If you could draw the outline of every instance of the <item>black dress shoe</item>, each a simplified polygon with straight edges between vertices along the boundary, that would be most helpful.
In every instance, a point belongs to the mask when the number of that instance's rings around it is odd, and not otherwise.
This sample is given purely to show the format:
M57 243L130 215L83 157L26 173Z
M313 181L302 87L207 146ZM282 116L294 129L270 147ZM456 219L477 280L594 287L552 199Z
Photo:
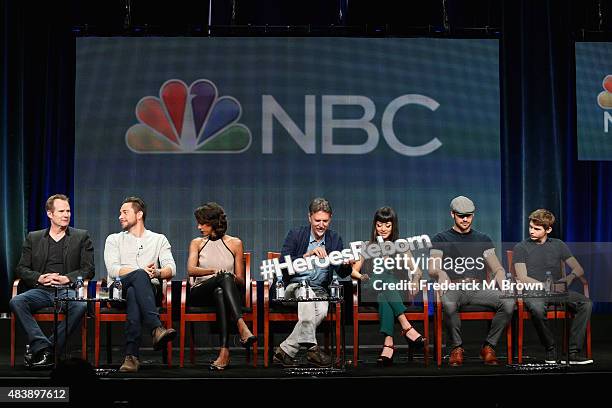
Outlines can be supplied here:
M35 369L49 369L53 368L54 364L54 357L52 352L49 348L38 351L33 359L31 364L28 368Z
M29 351L29 347L25 352L24 357L24 364L26 368L30 368L32 364L33 360L33 354Z

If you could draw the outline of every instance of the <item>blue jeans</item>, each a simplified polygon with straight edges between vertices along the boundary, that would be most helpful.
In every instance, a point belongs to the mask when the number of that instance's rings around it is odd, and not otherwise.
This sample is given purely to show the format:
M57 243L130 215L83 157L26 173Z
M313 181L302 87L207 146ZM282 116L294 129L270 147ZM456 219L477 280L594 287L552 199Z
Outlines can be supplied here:
M37 310L47 307L53 307L55 295L54 291L38 288L34 288L20 294L12 298L9 303L11 311L17 316L17 320L20 322L26 333L31 352L34 354L45 348L52 348L54 343L53 335L50 337L45 336L37 322L32 315ZM68 307L68 335L72 334L79 325L83 316L88 308L86 302L67 302L62 304L62 308ZM64 347L66 339L65 335L66 331L66 320L62 320L58 326L58 334L57 345L59 351ZM59 298L68 297L75 297L75 291L71 289L66 290L62 288L59 292Z
M121 276L123 291L127 303L126 344L125 355L139 356L139 349L141 341L142 326L147 327L151 331L155 328L161 326L158 310L155 301L155 293L148 274L143 269L139 269Z

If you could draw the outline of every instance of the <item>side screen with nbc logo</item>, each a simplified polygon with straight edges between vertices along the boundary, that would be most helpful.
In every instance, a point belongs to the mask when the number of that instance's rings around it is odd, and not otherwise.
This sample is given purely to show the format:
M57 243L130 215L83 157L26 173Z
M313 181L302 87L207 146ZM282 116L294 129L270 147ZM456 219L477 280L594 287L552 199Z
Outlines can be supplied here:
M576 88L577 110L578 160L612 160L612 43L602 42L593 43L581 42L576 44Z

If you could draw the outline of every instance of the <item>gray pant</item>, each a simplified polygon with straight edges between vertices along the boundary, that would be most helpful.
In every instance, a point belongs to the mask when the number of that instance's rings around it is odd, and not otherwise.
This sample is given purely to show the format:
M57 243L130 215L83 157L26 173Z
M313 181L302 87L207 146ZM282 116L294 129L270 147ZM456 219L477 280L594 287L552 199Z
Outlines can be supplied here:
M572 320L569 343L569 349L570 353L578 352L581 350L584 343L586 328L591 315L592 303L590 299L577 292L568 291L568 308L575 313ZM552 349L555 345L554 337L547 325L546 306L547 306L543 298L525 298L525 304L531 315L534 326L541 342L547 350ZM558 309L563 311L563 305L559 305Z
M490 329L486 338L486 342L495 347L498 342L503 330L511 319L515 306L514 299L499 299L502 293L497 290L482 290L450 290L442 295L442 304L445 317L447 332L450 337L450 349L462 346L461 329L461 321L458 314L462 306L467 305L483 306L491 308L496 311L494 318L491 323Z
M317 344L316 335L316 329L325 318L327 314L329 303L326 301L320 301L316 302L298 302L298 320L291 334L280 345L281 349L291 357L295 357L299 350L301 345L312 346ZM286 298L295 298L295 292L299 285L298 283L293 283L286 286L285 295ZM316 294L310 288L310 297L321 296Z

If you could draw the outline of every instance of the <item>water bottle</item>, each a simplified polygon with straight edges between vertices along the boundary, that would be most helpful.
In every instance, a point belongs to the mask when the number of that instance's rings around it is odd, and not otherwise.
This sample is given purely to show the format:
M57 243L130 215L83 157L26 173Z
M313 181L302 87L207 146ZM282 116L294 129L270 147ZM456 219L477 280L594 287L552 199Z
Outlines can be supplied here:
M275 288L276 288L276 298L279 299L284 299L285 295L285 290L283 282L282 277L278 277Z
M550 271L546 271L545 275L544 286L544 291L546 294L550 294L552 289L552 276Z
M114 282L113 284L112 293L112 299L122 299L122 284L120 278L121 277L117 277Z
M302 300L304 299L306 295L305 291L306 289L305 282L301 282L298 287L296 291L297 296L298 300Z
M335 275L330 286L330 294L332 298L340 298L340 285L337 277Z
M82 276L78 276L75 284L76 298L79 299L84 299L85 297L84 288L84 284Z

